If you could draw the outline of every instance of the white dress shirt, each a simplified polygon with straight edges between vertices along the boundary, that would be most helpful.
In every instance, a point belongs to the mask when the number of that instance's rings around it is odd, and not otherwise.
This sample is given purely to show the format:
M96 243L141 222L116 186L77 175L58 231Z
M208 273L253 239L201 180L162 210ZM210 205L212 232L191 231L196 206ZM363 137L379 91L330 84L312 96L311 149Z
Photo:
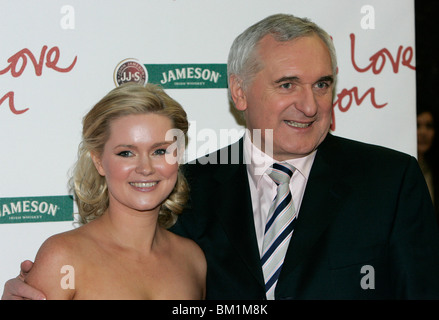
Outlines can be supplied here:
M264 172L276 161L271 157L263 152L252 143L248 133L244 134L244 162L246 164L250 187L256 234L260 254L262 250L265 226L269 209L274 198L277 192L277 187L273 180ZM292 194L293 202L297 216L299 213L300 207L309 175L316 154L316 150L307 156L301 158L284 161L296 168L290 182L290 189Z

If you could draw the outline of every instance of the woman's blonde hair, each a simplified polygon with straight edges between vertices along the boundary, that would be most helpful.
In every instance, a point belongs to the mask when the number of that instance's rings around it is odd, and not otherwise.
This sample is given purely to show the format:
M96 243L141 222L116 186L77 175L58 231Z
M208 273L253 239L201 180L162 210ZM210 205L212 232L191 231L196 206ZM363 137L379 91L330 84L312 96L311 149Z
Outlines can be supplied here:
M144 86L132 83L128 83L112 90L93 107L83 119L82 141L78 149L78 159L74 168L70 184L75 197L82 223L86 223L102 215L108 207L109 201L106 179L99 174L91 158L91 153L100 156L110 135L110 124L114 120L127 115L153 113L168 117L172 122L174 128L180 130L184 133L186 144L187 140L188 123L186 113L180 104L166 94L160 87L150 84ZM165 228L171 227L177 221L177 215L181 213L188 198L189 186L179 167L176 185L167 199L162 203L158 219L159 225Z

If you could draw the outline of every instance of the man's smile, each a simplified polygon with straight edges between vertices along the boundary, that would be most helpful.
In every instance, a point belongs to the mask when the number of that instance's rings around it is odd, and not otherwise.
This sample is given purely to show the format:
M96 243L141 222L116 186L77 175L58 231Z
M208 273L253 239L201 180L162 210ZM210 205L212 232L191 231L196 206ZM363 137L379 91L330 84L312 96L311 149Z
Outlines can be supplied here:
M307 128L312 125L314 121L305 123L298 122L291 120L284 120L285 123L289 126L297 128Z

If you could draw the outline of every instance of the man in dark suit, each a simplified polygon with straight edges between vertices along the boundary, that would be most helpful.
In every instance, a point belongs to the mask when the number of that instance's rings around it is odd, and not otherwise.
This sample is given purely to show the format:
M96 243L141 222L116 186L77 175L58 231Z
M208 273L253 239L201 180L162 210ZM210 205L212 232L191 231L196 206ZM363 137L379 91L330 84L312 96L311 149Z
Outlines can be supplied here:
M262 20L242 33L233 43L228 60L229 92L237 110L243 113L248 130L241 140L215 153L185 165L185 173L191 187L191 199L186 210L171 230L195 240L205 252L208 265L207 299L340 299L439 298L439 233L434 220L434 212L425 182L415 159L406 154L333 136L328 133L332 115L332 103L337 67L334 47L328 34L312 22L289 15L275 15ZM16 278L5 285L4 298L37 294ZM278 222L272 222L276 212L288 217L287 222L276 235L286 235L280 242L273 240L267 246L264 240ZM282 182L271 175L274 162L292 177L288 182ZM267 271L266 265L276 260L276 267ZM271 204L274 197L283 199ZM23 266L23 273L30 266ZM286 253L278 255L284 249Z
M328 133L332 114L332 102L337 68L334 47L328 34L312 22L286 15L276 15L267 18L249 28L234 41L228 60L230 95L237 109L243 112L248 130L239 142L186 166L186 175L192 189L190 207L179 219L173 230L193 239L203 248L208 262L207 299L264 299L266 295L262 264L264 229L269 203L263 198L272 199L276 191L270 190L270 180L264 172L274 162L287 163L296 168L290 186L297 217L274 293L275 299L342 299L439 298L439 239L432 206L424 180L415 159L411 156L388 149L339 138Z
M386 299L405 298L412 299L439 298L438 265L438 236L427 191L416 161L410 156L387 149L355 142L328 135L319 147L311 171L295 228L276 289L276 299ZM241 156L238 164L187 165L186 174L192 187L190 209L179 218L174 230L195 240L204 250L208 264L207 287L207 299L265 299L264 283L257 243L246 167ZM230 155L234 147L229 147L218 152ZM242 156L243 141L237 143Z

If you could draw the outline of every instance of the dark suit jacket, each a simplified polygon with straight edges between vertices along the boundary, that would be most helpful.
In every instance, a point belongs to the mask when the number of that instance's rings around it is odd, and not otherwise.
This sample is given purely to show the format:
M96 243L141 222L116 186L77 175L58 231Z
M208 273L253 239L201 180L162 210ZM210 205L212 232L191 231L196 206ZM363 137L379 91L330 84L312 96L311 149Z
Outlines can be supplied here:
M296 225L275 292L276 299L348 299L439 298L439 234L434 218L434 211L425 182L415 158L392 150L328 135L318 149L306 188ZM197 242L205 253L208 265L207 284L207 299L265 299L263 277L257 245L246 167L242 160L242 139L237 143L196 161L185 165L185 173L191 187L191 201L172 230ZM212 164L221 161L231 157L228 164Z

